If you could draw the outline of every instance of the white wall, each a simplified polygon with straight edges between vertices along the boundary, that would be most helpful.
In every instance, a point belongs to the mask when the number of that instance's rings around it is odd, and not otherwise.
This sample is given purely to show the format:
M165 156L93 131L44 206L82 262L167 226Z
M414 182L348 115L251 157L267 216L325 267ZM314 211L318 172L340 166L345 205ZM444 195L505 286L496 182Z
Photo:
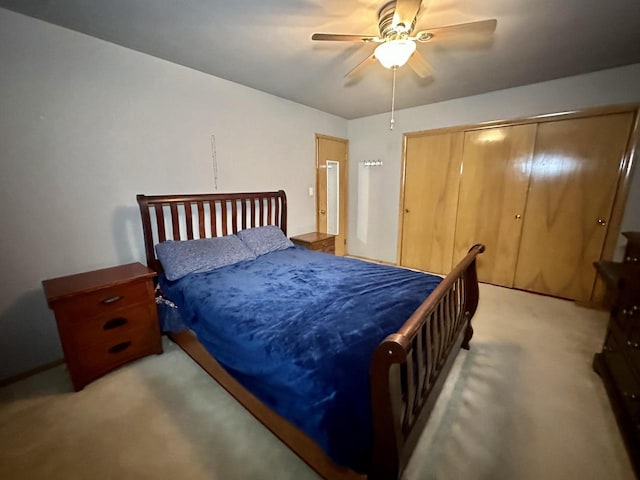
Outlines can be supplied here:
M640 64L520 87L403 110L396 112L394 131L389 130L389 113L352 120L348 124L350 145L348 250L350 254L396 263L403 133L496 120L502 120L570 110L588 107L640 101ZM635 174L623 222L623 230L640 230L640 174ZM360 165L363 160L383 160L383 167L365 168Z
M43 279L135 261L144 261L142 236L135 194L213 192L213 175L210 136L215 134L219 167L218 191L286 190L289 202L289 234L315 230L315 199L308 196L307 188L315 184L315 133L347 137L346 120L239 85L18 14L0 8L0 243L2 292L0 299L0 379L62 357L53 314L48 310L40 284Z

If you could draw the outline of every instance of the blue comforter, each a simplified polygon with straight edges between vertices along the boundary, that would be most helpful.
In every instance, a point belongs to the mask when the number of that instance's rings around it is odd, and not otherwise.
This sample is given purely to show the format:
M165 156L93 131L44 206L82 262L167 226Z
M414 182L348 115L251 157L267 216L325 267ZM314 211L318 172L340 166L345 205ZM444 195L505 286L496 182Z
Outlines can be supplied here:
M336 463L361 472L367 472L372 448L372 427L369 391L369 367L373 350L387 335L396 331L439 283L439 277L397 268L315 252L299 247L262 255L255 260L243 262L204 273L191 274L173 283L161 278L161 286L165 294L178 305L185 323L196 333L200 341L236 379L271 408L303 430L319 444Z

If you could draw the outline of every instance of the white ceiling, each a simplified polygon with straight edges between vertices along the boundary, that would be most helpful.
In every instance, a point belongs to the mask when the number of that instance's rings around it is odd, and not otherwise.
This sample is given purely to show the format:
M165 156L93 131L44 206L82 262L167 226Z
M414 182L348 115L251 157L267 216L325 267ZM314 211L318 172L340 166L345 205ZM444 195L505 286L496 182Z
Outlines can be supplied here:
M385 112L390 110L392 72L372 63L356 80L346 80L343 75L372 52L374 45L337 42L311 42L313 32L377 34L377 12L385 0L11 0L0 0L0 6L189 67L349 119ZM421 44L417 47L436 70L430 79L422 80L406 66L398 70L396 108L405 108L634 63L640 63L640 0L423 0L415 30L456 23L495 18L499 23L493 38L481 44L452 40Z

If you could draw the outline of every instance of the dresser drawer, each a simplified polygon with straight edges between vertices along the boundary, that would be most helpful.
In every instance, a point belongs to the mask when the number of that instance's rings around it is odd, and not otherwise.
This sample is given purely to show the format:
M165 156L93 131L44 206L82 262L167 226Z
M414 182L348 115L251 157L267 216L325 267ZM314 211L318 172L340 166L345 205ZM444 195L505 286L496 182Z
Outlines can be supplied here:
M615 331L616 337L616 342L628 360L630 367L640 379L640 312L636 309L630 308L628 309L620 309L617 316L622 322L623 327L622 330L614 320L610 322L610 328Z
M624 263L633 263L640 264L640 232L623 232L622 235L626 237L627 241L624 258Z
M152 293L151 284L147 281L142 281L101 289L94 292L87 293L65 300L58 302L55 307L56 315L61 315L64 320L75 323L83 323L90 317L116 315L118 311L140 303L148 303Z
M640 245L628 244L626 248L624 259L624 263L640 263Z
M636 374L630 365L628 357L622 351L627 347L617 343L613 336L608 336L603 356L620 396L626 412L632 419L635 424L640 424L640 382Z

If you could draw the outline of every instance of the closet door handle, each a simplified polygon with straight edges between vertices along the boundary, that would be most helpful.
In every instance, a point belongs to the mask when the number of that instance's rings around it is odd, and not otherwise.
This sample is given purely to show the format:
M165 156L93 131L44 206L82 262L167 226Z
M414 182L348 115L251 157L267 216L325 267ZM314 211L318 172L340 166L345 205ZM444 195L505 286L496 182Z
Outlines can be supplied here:
M605 219L600 218L600 219L597 220L597 223L602 226L606 226L607 223Z
M520 220L522 218L521 214L516 214L515 217L516 220Z

